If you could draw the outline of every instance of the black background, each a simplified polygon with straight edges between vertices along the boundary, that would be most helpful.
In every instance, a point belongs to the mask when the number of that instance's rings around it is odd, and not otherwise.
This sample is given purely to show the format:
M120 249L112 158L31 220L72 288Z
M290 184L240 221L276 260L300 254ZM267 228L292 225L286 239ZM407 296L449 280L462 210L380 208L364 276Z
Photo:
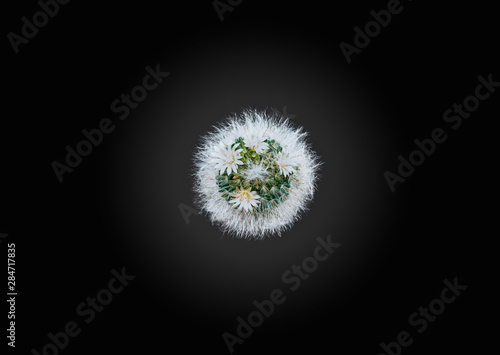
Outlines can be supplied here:
M2 184L2 232L10 234L0 245L5 255L7 241L17 245L17 352L40 351L48 341L47 332L60 332L68 321L77 321L83 330L60 354L73 354L171 351L227 353L222 334L236 331L236 316L246 317L253 309L252 301L266 299L274 288L283 288L288 298L243 345L236 345L236 353L320 352L367 354L381 353L378 343L394 341L399 331L410 330L408 316L440 295L443 279L457 279L470 287L422 334L414 334L414 343L402 351L407 354L480 353L486 350L494 334L486 320L492 316L494 279L490 276L495 229L488 230L497 205L494 195L493 118L498 116L496 92L455 132L442 122L442 112L474 93L478 75L498 77L497 32L493 5L465 3L402 2L404 10L348 65L339 48L340 41L352 43L354 26L364 26L373 10L385 8L387 1L336 4L276 1L244 1L220 21L211 2L70 2L16 55L4 36L4 98L1 134ZM290 231L266 241L246 241L224 236L202 216L192 215L187 225L178 209L180 202L192 206L190 159L199 137L220 119L245 107L284 109L295 116L291 122L304 126L324 165L317 195L309 213ZM398 154L408 155L414 148L413 140L427 138L435 127L447 128L448 140L392 194L382 176L386 170L396 171ZM64 160L66 144L75 146L81 138L81 130L95 128L103 117L111 117L118 128L60 184L55 176L50 163ZM145 66L158 64L171 75L124 121L119 121L108 105L142 81ZM328 236L343 245L294 293L281 282L282 272L311 255L318 236ZM87 326L75 312L76 306L108 285L111 270L124 268L136 278ZM40 10L34 1L3 4L3 33L20 32L22 18Z

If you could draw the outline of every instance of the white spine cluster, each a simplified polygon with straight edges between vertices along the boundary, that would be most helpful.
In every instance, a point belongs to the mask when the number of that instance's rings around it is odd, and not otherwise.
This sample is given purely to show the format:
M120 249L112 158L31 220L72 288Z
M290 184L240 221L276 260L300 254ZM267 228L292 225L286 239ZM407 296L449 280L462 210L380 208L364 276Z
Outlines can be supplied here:
M306 211L315 191L320 162L306 141L307 134L301 127L297 128L292 127L288 120L271 113L254 110L245 110L239 115L230 117L224 122L214 127L214 130L203 137L194 154L194 192L197 205L210 218L211 222L220 226L223 232L242 238L251 238L260 239L273 234L279 234L288 229L299 219L301 214ZM248 203L236 201L236 194L229 203L222 192L216 178L221 172L225 156L229 160L226 165L231 167L224 170L228 174L236 168L235 176L239 179L257 181L272 178L267 170L270 163L274 164L276 171L281 172L288 180L287 194L281 198L280 202L267 209L259 208L260 202L264 203L262 198ZM281 146L282 150L271 159L254 164L241 165L240 161L246 152L260 153L269 148L264 139L273 140ZM241 137L244 141L244 147L234 145L235 141ZM249 199L256 194L245 194ZM244 190L237 189L239 194ZM243 198L241 193L238 198Z

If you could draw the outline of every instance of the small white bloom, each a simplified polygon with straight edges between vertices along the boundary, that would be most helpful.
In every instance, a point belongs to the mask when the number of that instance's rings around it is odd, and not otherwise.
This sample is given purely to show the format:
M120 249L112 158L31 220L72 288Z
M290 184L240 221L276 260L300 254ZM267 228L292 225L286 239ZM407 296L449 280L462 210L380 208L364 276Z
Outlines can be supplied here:
M289 154L285 154L283 151L279 153L278 154L276 158L276 163L279 169L280 169L280 173L286 176L290 175L291 173L295 173L296 171L294 167L296 165L292 158L289 157Z
M238 207L238 211L243 209L247 212L250 211L261 202L257 200L261 198L255 191L251 191L251 188L246 189L242 188L243 189L236 188L237 192L233 194L234 198L228 203L234 203L233 207L236 208Z
M245 138L244 142L245 146L253 150L258 154L262 153L268 149L268 143L264 142L265 138L260 135L253 132L252 132Z
M234 145L231 149L231 145L226 145L221 142L219 145L213 148L213 154L211 158L211 163L214 164L216 170L220 171L220 174L223 174L226 169L228 176L232 172L237 173L238 165L242 165L240 151L241 153L242 149L236 149L239 145L239 143Z

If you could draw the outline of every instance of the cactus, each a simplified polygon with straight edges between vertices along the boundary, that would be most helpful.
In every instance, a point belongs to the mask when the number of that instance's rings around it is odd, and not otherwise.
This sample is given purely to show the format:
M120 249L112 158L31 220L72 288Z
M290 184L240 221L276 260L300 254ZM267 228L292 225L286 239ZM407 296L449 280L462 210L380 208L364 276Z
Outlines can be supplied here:
M278 234L290 227L307 208L316 188L316 177L320 164L316 155L310 148L305 139L306 134L299 128L292 127L287 120L273 114L246 109L241 115L230 118L227 122L215 127L215 131L210 133L202 139L203 144L195 151L195 184L194 189L200 209L208 215L212 222L219 225L223 231L245 238L261 238L273 234Z

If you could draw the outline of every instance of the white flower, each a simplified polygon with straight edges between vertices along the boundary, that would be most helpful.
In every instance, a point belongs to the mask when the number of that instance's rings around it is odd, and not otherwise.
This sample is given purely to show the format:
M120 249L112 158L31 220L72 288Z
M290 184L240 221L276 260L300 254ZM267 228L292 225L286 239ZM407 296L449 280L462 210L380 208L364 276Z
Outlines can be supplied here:
M221 142L213 148L213 154L210 160L212 164L214 164L216 170L220 171L221 176L226 169L228 176L232 171L235 173L237 172L238 166L243 164L240 159L242 158L240 153L243 149L236 149L239 144L235 144L231 149L231 145L226 145Z
M279 153L278 154L276 158L276 163L279 169L280 169L280 173L286 176L290 175L291 173L295 173L296 171L294 167L296 164L293 160L293 159L289 157L289 154L285 154L283 151Z
M268 149L268 143L264 142L265 138L264 138L260 135L254 132L251 132L244 140L244 145L255 151L258 155L262 153Z
M247 212L253 210L253 207L257 207L257 205L261 202L257 200L261 198L256 191L251 191L251 188L246 189L242 189L236 188L238 192L231 194L234 196L229 203L232 203L234 208L238 207L238 211L243 209Z

